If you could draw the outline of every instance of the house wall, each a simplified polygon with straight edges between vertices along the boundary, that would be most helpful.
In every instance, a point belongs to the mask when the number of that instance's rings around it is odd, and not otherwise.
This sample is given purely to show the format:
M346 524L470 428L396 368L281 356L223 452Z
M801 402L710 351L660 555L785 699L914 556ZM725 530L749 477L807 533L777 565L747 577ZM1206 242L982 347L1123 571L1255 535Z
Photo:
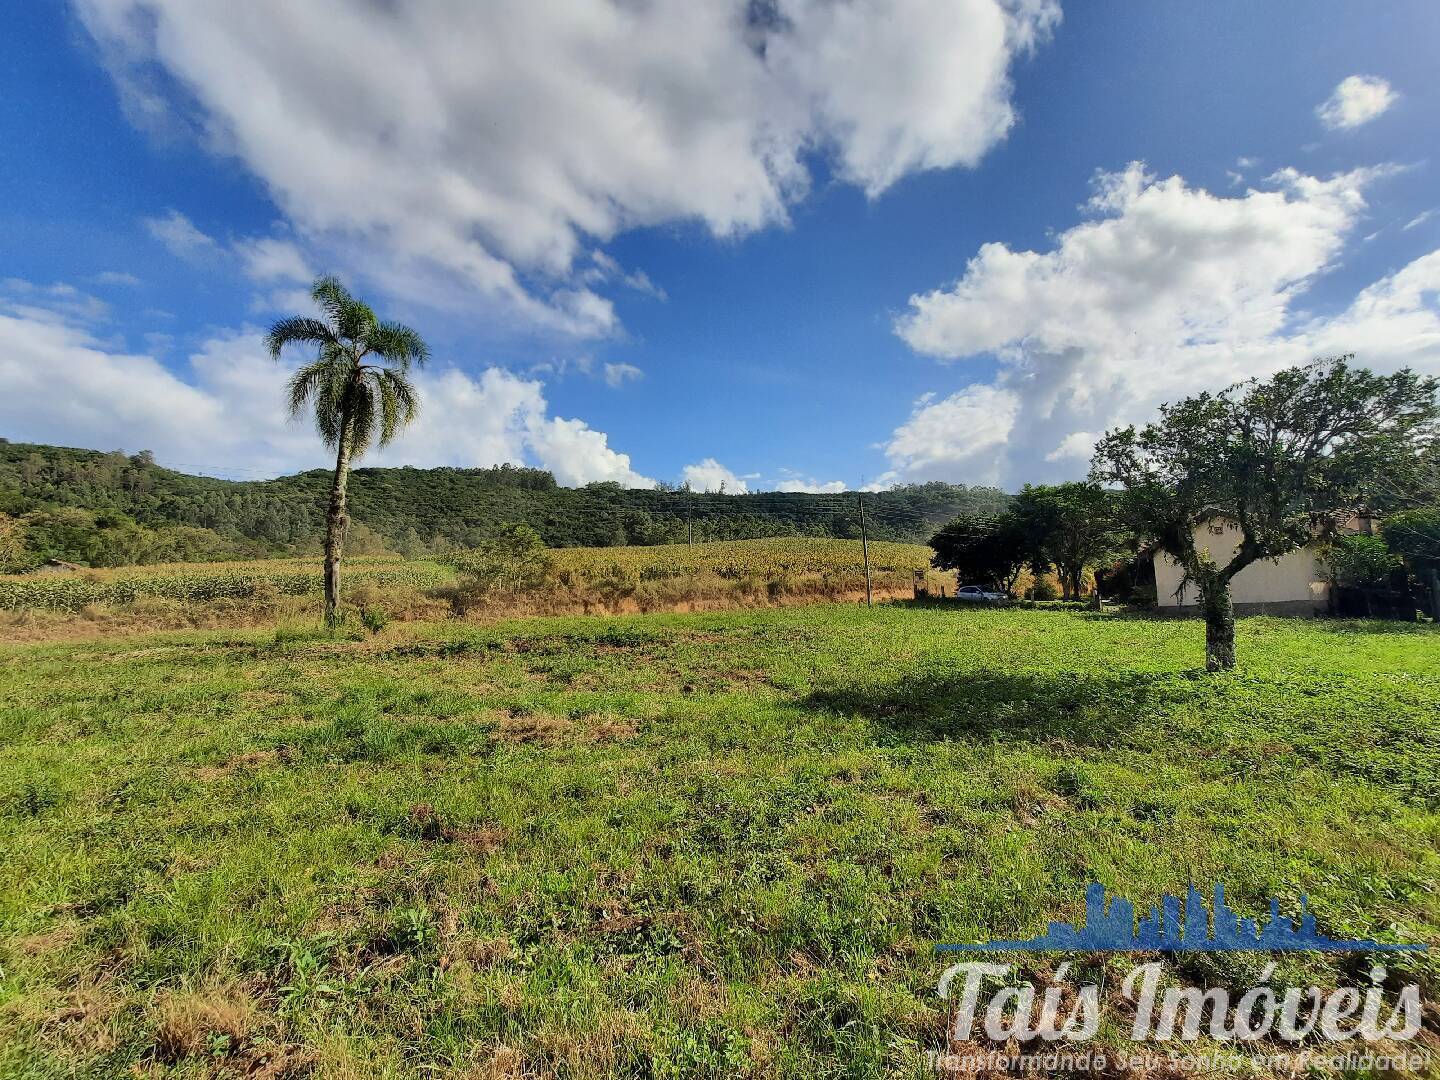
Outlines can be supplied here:
M1323 562L1319 559L1317 545L1310 545L1275 560L1261 560L1241 570L1231 582L1231 597L1238 613L1322 614L1327 609L1329 587ZM1181 566L1158 549L1153 556L1159 608L1172 609L1198 606L1199 597L1194 585L1188 585L1177 599L1176 591L1183 576ZM1238 526L1225 521L1215 521L1195 527L1195 542L1198 549L1208 551L1213 560L1222 565L1232 557L1242 537Z

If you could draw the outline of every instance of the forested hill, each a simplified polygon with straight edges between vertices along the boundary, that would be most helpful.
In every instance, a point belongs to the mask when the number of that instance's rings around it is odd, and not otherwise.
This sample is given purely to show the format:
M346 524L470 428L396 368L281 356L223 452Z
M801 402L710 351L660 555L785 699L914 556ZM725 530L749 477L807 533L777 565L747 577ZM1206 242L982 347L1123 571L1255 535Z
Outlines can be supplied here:
M356 468L350 482L352 542L363 550L386 549L414 557L470 544L500 523L531 524L550 546L596 546L682 542L692 533L697 541L791 535L859 537L858 496L787 493L697 494L675 489L637 490L606 483L565 489L547 471L506 465L493 468ZM318 470L265 481L235 481L191 475L157 466L150 457L0 441L0 513L22 520L30 555L103 565L176 559L237 557L310 551L317 547L331 474ZM922 541L958 513L1001 510L1010 498L996 489L934 482L864 495L868 534L877 539Z

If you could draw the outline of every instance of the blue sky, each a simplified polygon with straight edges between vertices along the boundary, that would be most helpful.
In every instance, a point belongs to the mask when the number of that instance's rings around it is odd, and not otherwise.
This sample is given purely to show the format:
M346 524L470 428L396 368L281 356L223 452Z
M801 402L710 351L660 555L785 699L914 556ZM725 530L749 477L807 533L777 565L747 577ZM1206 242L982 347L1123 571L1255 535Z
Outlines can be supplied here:
M362 0L224 5L188 0L82 0L19 6L0 41L0 242L0 429L8 438L156 452L163 463L245 478L325 463L312 433L280 422L277 369L257 347L267 321L302 307L305 276L334 270L386 314L415 324L435 347L420 424L374 463L479 465L510 458L553 468L562 479L830 488L936 479L1006 485L1084 475L1090 442L1108 426L1145 419L1158 402L1327 352L1350 351L1380 370L1407 364L1440 373L1440 196L1436 183L1440 7L1416 2L1374 10L1351 3L1053 5L1046 0L776 0L772 18L745 20L746 3L618 9L607 0L519 8L438 3L405 14ZM329 52L387 58L369 71L326 70Z

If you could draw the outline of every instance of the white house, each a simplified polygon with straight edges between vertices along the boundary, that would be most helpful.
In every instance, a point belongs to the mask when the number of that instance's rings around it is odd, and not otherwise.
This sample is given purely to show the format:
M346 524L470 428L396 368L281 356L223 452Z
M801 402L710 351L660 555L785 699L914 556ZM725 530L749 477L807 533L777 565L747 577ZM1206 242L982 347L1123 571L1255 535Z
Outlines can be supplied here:
M1328 610L1330 586L1328 569L1322 555L1323 543L1317 540L1278 559L1256 561L1239 572L1231 581L1231 597L1238 614L1322 615ZM1158 604L1161 611L1197 610L1199 594L1192 583L1177 593L1184 572L1172 558L1157 548L1152 555ZM1216 564L1225 565L1239 545L1242 536L1238 524L1226 518L1214 518L1194 528L1196 548L1208 552ZM1373 522L1370 518L1352 517L1339 527L1340 533L1373 533Z

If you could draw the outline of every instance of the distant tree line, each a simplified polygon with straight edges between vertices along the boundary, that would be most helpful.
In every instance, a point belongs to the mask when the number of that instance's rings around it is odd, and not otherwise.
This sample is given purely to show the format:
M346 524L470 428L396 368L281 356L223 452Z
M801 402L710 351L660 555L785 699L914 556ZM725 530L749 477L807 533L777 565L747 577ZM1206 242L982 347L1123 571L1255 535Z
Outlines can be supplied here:
M147 455L0 442L0 560L8 571L23 570L52 557L96 567L167 561L207 561L319 553L333 472L315 470L273 480L233 481L165 469ZM349 551L360 554L388 551L416 558L484 546L504 525L528 524L549 547L639 545L779 536L859 537L857 496L767 492L743 494L694 493L677 488L625 489L614 483L562 488L548 471L506 464L488 468L364 468L352 470L348 495ZM996 489L934 482L865 494L867 525L871 538L924 543L938 525L964 513L1001 513L1012 497Z

